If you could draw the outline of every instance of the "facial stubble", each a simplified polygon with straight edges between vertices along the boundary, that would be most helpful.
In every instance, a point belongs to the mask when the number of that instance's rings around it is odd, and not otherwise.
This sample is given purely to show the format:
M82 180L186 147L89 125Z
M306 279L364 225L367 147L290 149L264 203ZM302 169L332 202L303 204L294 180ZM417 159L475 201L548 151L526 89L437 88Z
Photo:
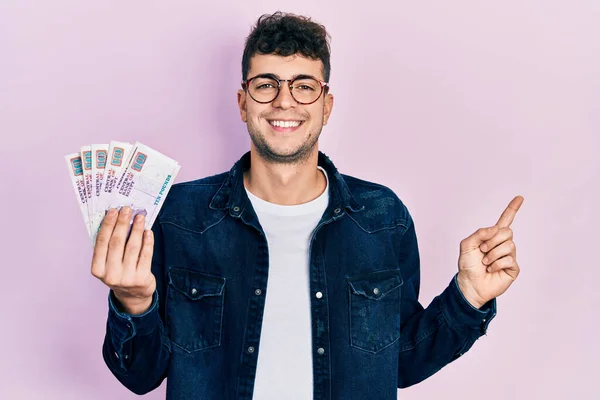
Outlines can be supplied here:
M265 161L269 163L278 164L297 165L302 164L309 159L317 145L323 127L324 117L322 114L320 124L316 125L313 130L309 132L303 143L294 151L290 154L282 154L277 152L267 141L258 124L255 124L253 119L247 119L247 128L251 139L260 157Z

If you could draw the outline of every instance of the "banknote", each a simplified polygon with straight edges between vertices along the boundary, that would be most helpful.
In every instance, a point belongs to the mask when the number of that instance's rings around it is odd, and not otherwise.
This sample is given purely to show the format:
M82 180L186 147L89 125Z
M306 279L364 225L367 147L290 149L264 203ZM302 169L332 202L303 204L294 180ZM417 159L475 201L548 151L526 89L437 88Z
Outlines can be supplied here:
M85 145L81 147L80 152L82 161L83 173L84 185L87 202L87 206L88 218L87 220L91 231L91 225L93 210L94 210L92 192L93 187L92 164L92 158L91 145Z
M88 235L91 235L91 226L89 222L89 217L87 203L88 203L85 185L82 161L80 153L73 153L65 156L71 180L76 196L84 221Z
M90 239L94 246L99 229L107 211L111 208L121 208L127 205L134 210L130 225L130 230L134 216L141 214L146 216L145 228L150 230L181 167L178 162L139 142L133 144L112 140L109 144L95 144L82 146L79 153L65 155L72 183Z
M116 141L111 141L108 146L107 153L106 166L104 170L103 179L100 185L100 191L99 195L95 200L94 208L91 219L92 241L95 241L95 237L102 221L105 215L106 210L111 206L111 196L113 191L116 187L122 172L125 168L128 157L133 145L129 143Z
M91 144L92 166L92 202L93 206L91 211L90 220L90 224L93 232L97 217L96 212L104 181L104 177L108 152L108 144Z
M144 212L146 216L146 229L150 229L180 169L180 165L174 160L139 142L135 142L129 158L129 163L121 175L116 193L113 192L111 208L120 208L124 206L131 206L135 212Z
M109 144L92 144L91 147L93 164L92 165L92 170L93 196L97 199L100 195L102 189L107 160L108 150Z
M109 147L109 160L105 174L104 192L110 194L116 186L121 176L121 173L128 164L129 156L133 146L131 143L115 141L111 141Z

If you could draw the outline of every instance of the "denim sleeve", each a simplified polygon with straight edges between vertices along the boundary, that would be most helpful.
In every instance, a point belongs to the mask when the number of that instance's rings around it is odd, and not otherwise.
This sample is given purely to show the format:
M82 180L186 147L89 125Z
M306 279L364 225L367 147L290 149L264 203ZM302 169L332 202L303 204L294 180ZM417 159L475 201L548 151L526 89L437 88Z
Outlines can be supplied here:
M120 309L118 301L111 290L108 301L109 307L105 338L102 351L105 362L112 373L123 385L136 394L145 394L159 386L167 374L167 368L170 356L170 343L163 326L164 308L160 304L164 294L164 285L162 260L163 256L163 242L158 218L152 229L154 233L155 243L152 264L152 271L156 278L157 288L153 296L151 307L143 315L131 315L124 312Z
M420 281L420 264L418 247L414 224L409 215L408 227L396 243L403 283L401 291L401 329L398 376L398 387L403 388L413 385L427 378L468 351L479 337L486 333L487 327L496 314L496 299L491 300L479 310L470 305L459 289L455 275L446 289L425 308L418 301Z

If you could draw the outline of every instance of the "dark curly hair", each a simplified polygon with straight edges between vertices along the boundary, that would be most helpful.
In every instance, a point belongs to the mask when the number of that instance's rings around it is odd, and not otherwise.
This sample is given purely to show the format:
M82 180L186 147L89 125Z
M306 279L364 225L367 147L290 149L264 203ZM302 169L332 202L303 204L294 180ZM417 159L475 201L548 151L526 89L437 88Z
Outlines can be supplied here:
M242 79L247 80L250 67L250 58L256 54L274 54L282 56L290 56L298 53L306 57L316 60L320 59L323 64L324 81L329 82L330 72L330 54L329 35L323 25L313 22L310 18L288 13L277 12L272 14L265 14L260 17L246 40L242 61Z

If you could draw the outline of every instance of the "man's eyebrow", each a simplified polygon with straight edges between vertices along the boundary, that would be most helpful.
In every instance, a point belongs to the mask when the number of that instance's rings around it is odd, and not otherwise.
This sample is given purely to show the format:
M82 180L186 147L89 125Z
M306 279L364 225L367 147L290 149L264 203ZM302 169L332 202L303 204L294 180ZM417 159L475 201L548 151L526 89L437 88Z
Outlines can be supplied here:
M276 75L272 73L262 73L264 74L259 74L254 77L257 78L267 78L278 79L280 78Z
M317 78L313 77L315 76L304 74L297 74L299 75L295 75L292 79L308 79L306 78L317 79Z

